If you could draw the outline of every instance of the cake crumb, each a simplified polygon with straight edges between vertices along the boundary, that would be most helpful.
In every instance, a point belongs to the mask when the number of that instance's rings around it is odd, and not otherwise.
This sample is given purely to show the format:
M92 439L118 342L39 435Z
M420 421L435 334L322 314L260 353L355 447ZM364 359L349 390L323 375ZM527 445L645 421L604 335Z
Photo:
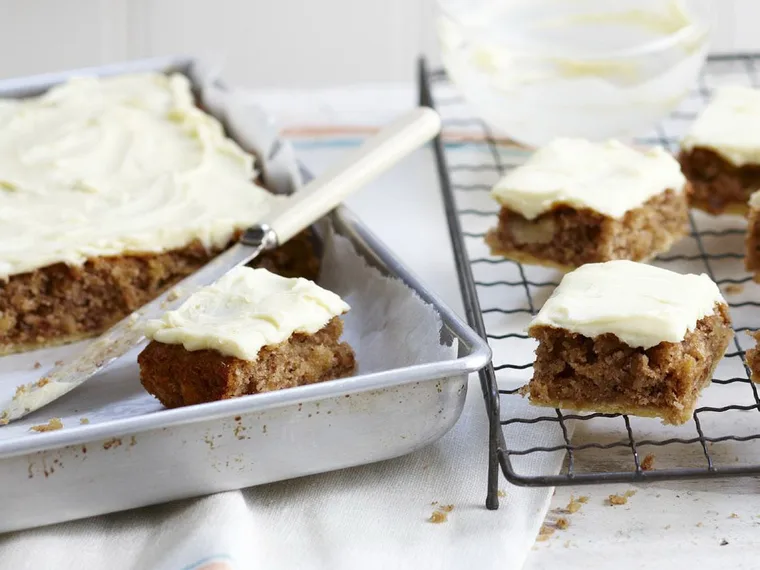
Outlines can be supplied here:
M244 440L247 436L243 433L245 432L247 428L239 424L234 427L233 433L238 440Z
M498 497L503 498L507 496L507 494L505 490L499 489L497 493Z
M610 506L623 505L627 504L628 500L628 496L623 495L612 494L614 495L609 495L608 499L608 503Z
M64 361L62 360L56 360L54 364L56 365L54 366L60 366L64 364Z
M79 419L80 425L85 425L90 423L90 421L87 417L83 417Z
M731 513L731 515L727 518L734 519L738 519L739 517L739 515L735 513Z
M701 521L697 523L696 526L697 527L702 527L703 525L703 524Z
M36 361L33 366L33 369L38 369L42 367L42 364L38 361Z
M725 293L729 295L736 295L742 293L744 290L744 284L736 284L732 283L725 286L724 289Z
M171 303L180 299L183 294L183 292L180 287L176 287L169 291L165 299L162 301L161 306L162 309L167 309Z
M653 454L649 454L644 457L644 459L641 464L642 471L649 471L654 469L654 465L655 457Z
M444 505L440 505L438 501L432 501L430 505L435 508L428 521L429 522L438 524L439 523L447 522L448 518L448 513L451 513L454 509L454 504Z
M183 293L183 292L182 288L177 286L170 290L167 296L167 300L171 302L175 301L181 297Z
M624 495L627 498L629 498L635 495L637 491L633 490L629 490L625 492Z
M585 504L589 501L589 497L587 496L581 496L578 498L578 502Z
M40 433L44 432L55 431L64 428L61 419L56 417L49 420L47 424L37 425L31 426L30 430Z
M553 535L555 531L555 527L543 524L540 529L536 540L541 542L546 541Z
M565 509L568 513L572 514L580 510L582 506L586 501L581 501L582 497L580 497L577 501L572 494L569 501L569 502Z
M17 385L16 390L13 399L16 399L26 392L27 388L26 385L23 384L18 386Z
M122 442L121 439L115 438L111 438L113 439L108 440L103 443L103 448L104 450L108 450L112 448L112 447L116 447L121 446Z
M544 522L541 527L536 541L545 541L558 530L563 531L569 528L570 522L568 518L560 516L555 518L551 517ZM564 512L568 511L564 509L554 509L553 513Z

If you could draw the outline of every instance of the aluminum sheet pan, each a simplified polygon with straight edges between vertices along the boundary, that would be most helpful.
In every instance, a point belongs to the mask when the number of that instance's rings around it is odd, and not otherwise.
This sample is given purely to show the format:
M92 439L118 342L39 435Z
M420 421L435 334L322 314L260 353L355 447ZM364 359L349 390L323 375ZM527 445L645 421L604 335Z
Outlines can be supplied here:
M465 400L468 375L486 365L491 355L487 344L402 265L347 209L340 207L321 222L346 238L366 261L384 275L397 278L436 310L442 321L441 342L457 342L457 355L449 359L351 377L344 379L224 401L121 418L25 437L0 440L0 503L4 505L0 533L227 490L231 490L378 461L407 454L442 437L458 419ZM194 62L191 58L161 58L32 77L0 81L0 97L36 95L72 75L83 72L105 76L140 71L178 71L187 73Z

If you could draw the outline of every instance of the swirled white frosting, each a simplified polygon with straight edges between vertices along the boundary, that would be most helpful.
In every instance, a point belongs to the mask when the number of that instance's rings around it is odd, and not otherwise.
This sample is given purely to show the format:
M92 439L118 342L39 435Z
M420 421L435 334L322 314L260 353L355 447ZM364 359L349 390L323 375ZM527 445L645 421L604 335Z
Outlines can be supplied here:
M709 104L698 117L681 143L682 149L689 151L696 147L701 147L710 149L734 165L757 164L760 160L760 89L735 85L721 87L717 89Z
M268 211L276 198L254 184L253 158L225 135L219 121L195 107L189 82L184 76L149 73L105 78L77 77L38 97L20 100L0 100L0 279L60 262L79 266L92 257L168 251L199 240L207 247L223 247L237 230L254 224Z
M238 266L213 284L194 293L176 310L167 312L159 319L147 321L144 332L148 338L166 344L180 344L187 350L214 350L225 355L255 362L262 347L286 341L294 333L314 334L324 327L331 319L349 310L349 306L337 295L304 278L285 278L265 270Z
M663 342L677 343L683 341L687 333L694 330L699 320L714 313L715 304L726 304L717 285L705 274L681 274L646 264L625 260L615 260L602 263L587 264L565 275L558 286L528 327L544 325L560 328L591 338L604 334L611 333L630 346L648 348Z
M506 174L494 187L492 195L499 203L529 219L533 219L559 205L589 209L619 220L629 211L642 206L646 201L668 189L681 193L686 181L681 171L679 163L660 146L638 151L617 141L595 142L577 138L559 138L538 150L525 163Z

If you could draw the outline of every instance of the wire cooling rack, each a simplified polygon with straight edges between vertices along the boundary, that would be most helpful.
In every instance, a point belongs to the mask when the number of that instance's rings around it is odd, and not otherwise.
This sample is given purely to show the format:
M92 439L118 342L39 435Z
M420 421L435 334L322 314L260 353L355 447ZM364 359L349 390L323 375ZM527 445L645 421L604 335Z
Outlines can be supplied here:
M683 273L706 273L719 284L728 302L736 334L709 387L704 391L691 421L682 426L662 426L658 420L600 413L572 413L529 406L517 392L531 377L535 341L525 334L525 327L562 276L555 271L491 256L483 241L486 230L495 225L499 208L489 196L490 187L508 170L524 161L529 154L509 141L497 138L483 121L474 115L442 70L429 70L422 59L419 66L420 103L438 109L445 128L434 144L438 172L468 321L492 345L494 362L479 374L489 419L489 466L487 508L498 509L499 465L508 482L526 486L550 486L618 482L638 482L754 475L760 474L760 400L757 386L751 382L744 358L745 350L753 342L745 333L760 327L760 290L742 265L746 221L736 216L711 217L695 211L690 214L691 234L653 263ZM680 107L648 134L634 141L640 144L659 144L676 153L680 138L709 99L713 88L725 84L760 87L760 54L736 54L709 58L697 84Z

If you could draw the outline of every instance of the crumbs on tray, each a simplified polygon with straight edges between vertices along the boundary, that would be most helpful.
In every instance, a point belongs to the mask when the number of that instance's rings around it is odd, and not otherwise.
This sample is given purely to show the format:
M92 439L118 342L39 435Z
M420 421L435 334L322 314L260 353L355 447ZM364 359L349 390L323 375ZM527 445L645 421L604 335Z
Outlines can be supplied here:
M64 427L62 422L60 418L51 418L47 424L35 425L30 428L30 430L36 432L40 433L59 430Z

